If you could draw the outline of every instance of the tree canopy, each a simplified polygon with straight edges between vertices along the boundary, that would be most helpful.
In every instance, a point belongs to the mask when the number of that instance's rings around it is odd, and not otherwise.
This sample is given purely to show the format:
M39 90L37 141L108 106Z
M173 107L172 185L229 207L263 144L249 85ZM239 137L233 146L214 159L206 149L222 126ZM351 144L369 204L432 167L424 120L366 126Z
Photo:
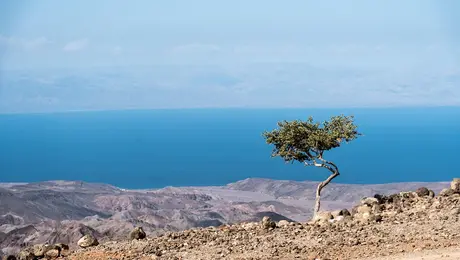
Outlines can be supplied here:
M313 162L317 159L322 159L323 152L338 147L344 142L349 142L355 139L361 134L357 132L357 127L354 123L354 117L341 115L331 117L330 120L322 122L315 122L311 116L305 121L298 120L278 122L278 129L267 131L263 133L267 143L274 145L272 156L279 156L287 162L297 161L306 163Z

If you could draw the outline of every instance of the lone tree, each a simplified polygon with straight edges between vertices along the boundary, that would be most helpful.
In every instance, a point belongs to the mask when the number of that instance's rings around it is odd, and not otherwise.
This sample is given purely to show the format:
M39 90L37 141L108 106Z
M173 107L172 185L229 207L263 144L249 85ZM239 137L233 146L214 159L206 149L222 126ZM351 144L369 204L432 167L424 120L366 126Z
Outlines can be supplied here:
M312 166L325 168L331 172L329 177L317 186L314 213L315 217L320 210L320 198L322 189L340 174L338 168L333 162L325 160L323 156L324 152L339 147L343 142L347 143L355 139L361 134L357 132L357 126L353 123L354 116L347 116L342 115L331 117L329 121L325 121L321 123L314 122L312 116L305 121L296 120L292 121L284 121L278 122L278 129L262 133L268 144L274 145L272 157L280 156L287 163L297 161L307 166Z

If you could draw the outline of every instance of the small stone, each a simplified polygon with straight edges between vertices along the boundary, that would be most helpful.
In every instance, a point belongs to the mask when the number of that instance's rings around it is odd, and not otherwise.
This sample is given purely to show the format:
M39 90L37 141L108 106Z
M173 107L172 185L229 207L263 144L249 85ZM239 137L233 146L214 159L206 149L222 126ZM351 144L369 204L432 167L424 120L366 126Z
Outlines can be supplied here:
M32 260L36 259L35 255L30 251L27 249L23 250L22 250L18 253L17 258L19 260Z
M144 239L146 238L146 234L142 227L136 227L130 232L129 237L132 240L139 240Z
M455 216L460 214L460 208L453 208L450 213Z
M459 193L460 191L460 178L454 178L451 183L451 188L455 193Z
M361 214L366 213L370 213L372 210L373 209L369 206L365 204L365 205L358 206L356 210L357 210L357 213Z
M93 246L97 246L99 243L97 239L91 235L87 234L78 240L77 245L83 248L91 247Z
M416 192L417 196L422 197L424 197L429 196L430 190L428 188L424 187L421 187L417 189Z
M381 222L383 218L382 217L380 214L371 214L368 218L369 221L374 222Z
M366 197L368 198L364 198L361 200L361 204L363 205L367 205L371 206L375 204L378 204L379 202L380 201L376 198L372 197Z
M276 228L276 223L269 218L271 217L265 216L264 216L261 222L261 224L262 228L267 230L270 229Z
M339 210L333 211L331 213L334 219L338 217L339 216L351 216L351 213L347 210L349 209L343 209Z
M59 248L60 254L61 256L65 256L64 257L69 255L70 253L70 249L68 245L67 244L59 243L54 245Z
M37 244L32 247L32 253L37 257L43 257L45 254L48 249L49 251L49 245L43 244Z
M439 196L443 196L445 197L453 195L455 193L453 189L449 188L446 188L442 190L441 191L439 194Z
M315 222L326 222L332 219L333 219L333 214L332 216L331 212L324 211L322 212L317 212L319 213L315 214L314 219Z
M57 258L60 256L60 253L58 249L50 249L52 250L48 250L45 254L45 257L52 259Z
M277 224L278 227L286 227L290 225L289 221L285 220L280 220Z

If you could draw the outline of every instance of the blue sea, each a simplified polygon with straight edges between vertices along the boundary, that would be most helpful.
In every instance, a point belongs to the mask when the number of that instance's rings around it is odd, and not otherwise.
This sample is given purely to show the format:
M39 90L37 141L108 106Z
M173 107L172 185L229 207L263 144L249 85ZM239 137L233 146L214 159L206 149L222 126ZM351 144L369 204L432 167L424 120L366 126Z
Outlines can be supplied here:
M26 182L52 180L76 180L107 183L126 188L155 188L167 186L210 185L221 185L251 177L297 180L323 180L329 173L323 169L310 168L297 164L286 164L280 159L270 157L271 147L267 145L261 135L264 130L274 129L278 120L305 119L311 115L320 121L337 114L355 115L359 129L364 135L352 142L324 155L341 168L341 175L333 181L341 183L381 183L411 181L444 181L460 176L458 165L460 161L460 108L441 108L324 109L196 109L54 113L46 114L20 114L0 115L0 182Z

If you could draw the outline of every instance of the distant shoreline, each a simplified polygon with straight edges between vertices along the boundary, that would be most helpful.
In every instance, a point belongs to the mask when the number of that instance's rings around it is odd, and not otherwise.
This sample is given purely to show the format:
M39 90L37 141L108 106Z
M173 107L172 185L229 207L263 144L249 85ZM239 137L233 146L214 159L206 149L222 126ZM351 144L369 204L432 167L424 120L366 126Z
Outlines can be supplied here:
M89 113L94 112L133 112L137 111L141 112L156 111L189 111L196 110L194 111L207 110L255 110L253 111L262 110L303 110L307 109L324 111L327 110L348 109L357 110L380 110L403 109L444 109L460 109L460 105L449 105L447 106L441 105L388 105L386 106L373 106L365 107L367 106L329 107L238 107L172 107L144 108L139 108L93 109L80 109L56 111L36 111L0 112L0 116L7 115L34 115L57 114Z
M283 183L281 182L290 183L303 183L316 184L320 181L312 181L308 180L302 181L288 180L284 180L264 178L247 178L245 179L229 183L222 185L207 185L199 186L195 185L187 186L175 186L169 185L161 187L155 188L126 188L117 186L107 183L85 181L67 180L50 180L46 181L26 182L0 182L0 188L10 188L15 186L40 184L69 185L81 183L88 185L104 186L114 188L121 190L132 191L151 191L165 189L169 188L188 189L199 188L197 189L214 188L218 188L225 187L230 185L247 181L272 182ZM416 185L423 186L426 184L449 184L451 180L445 181L438 181L434 182L422 181L396 182L381 183L363 184L353 184L347 183L333 182L327 187L340 186L371 186L400 185Z

